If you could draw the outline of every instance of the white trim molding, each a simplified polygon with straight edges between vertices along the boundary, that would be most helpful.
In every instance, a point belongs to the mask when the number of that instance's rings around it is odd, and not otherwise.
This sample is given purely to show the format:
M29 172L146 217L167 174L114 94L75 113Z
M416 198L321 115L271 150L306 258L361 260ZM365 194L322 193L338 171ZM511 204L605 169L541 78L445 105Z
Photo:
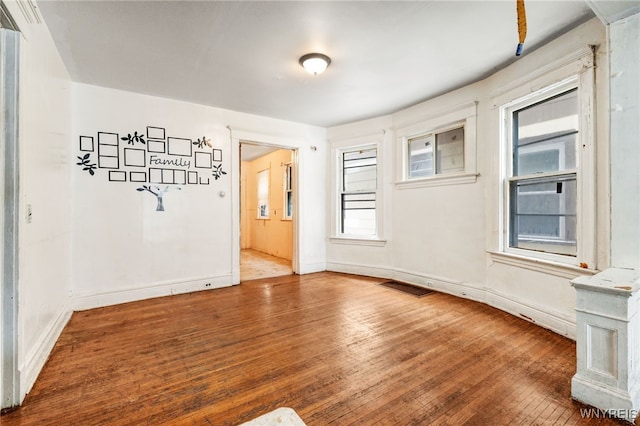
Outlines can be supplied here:
M41 335L37 342L25 357L24 364L19 370L20 382L20 400L22 401L26 395L31 389L39 375L56 343L66 325L71 318L72 312L70 303L66 303L58 312L47 328Z
M483 303L511 314L524 320L535 324L571 339L576 340L576 327L575 318L545 306L536 305L476 283L469 283L444 277L435 276L407 270L371 265L362 265L344 262L336 262L328 261L327 266L327 271L339 272L386 279L391 279L426 288Z
M188 280L168 281L151 284L145 287L135 288L124 288L106 292L100 292L87 294L73 295L73 311L79 311L142 300L152 298L186 293L195 291L210 290L218 288L227 287L232 285L232 274L218 276L194 278Z

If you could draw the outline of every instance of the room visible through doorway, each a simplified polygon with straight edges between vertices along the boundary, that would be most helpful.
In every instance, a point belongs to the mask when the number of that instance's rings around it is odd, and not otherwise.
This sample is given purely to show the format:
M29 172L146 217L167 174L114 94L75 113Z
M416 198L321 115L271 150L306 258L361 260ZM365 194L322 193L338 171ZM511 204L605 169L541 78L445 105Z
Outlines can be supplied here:
M240 281L293 274L292 262L294 251L294 163L294 150L262 145L251 142L240 142L241 171L240 194Z

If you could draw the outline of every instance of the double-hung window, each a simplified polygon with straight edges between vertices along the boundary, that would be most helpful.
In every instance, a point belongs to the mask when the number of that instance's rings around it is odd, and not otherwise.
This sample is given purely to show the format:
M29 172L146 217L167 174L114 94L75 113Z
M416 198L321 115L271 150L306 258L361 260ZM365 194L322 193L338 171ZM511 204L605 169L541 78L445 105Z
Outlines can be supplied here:
M595 263L595 248L594 159L593 68L581 66L581 72L558 82L549 84L534 92L529 92L501 106L500 111L503 127L503 226L503 251L511 254L585 267L593 267Z
M293 177L292 164L287 162L284 166L284 205L284 219L288 220L292 219L293 211L293 190L292 185Z
M369 147L342 151L339 156L340 170L340 217L339 230L340 234L350 236L364 236L371 237L377 235L377 163L377 147Z
M579 127L579 114L577 88L571 89L545 98L530 105L510 110L511 150L511 175L508 179L509 219L509 247L563 255L577 256L577 147L580 136Z

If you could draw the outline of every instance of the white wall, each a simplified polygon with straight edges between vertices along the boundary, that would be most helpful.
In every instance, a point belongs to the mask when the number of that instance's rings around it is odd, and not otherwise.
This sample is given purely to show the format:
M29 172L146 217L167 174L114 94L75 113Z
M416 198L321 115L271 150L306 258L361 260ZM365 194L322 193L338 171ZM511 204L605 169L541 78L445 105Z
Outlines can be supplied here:
M475 154L478 175L476 180L430 187L408 188L393 184L400 174L394 171L401 163L396 146L398 139L392 135L385 135L385 144L394 146L384 148L385 201L393 206L384 218L383 228L390 231L384 246L349 245L333 240L329 241L327 251L328 269L398 279L485 302L571 337L575 337L575 292L568 281L582 272L576 268L560 268L496 260L488 254L499 249L499 128L498 111L490 102L494 92L522 80L547 64L560 60L589 45L598 45L596 80L597 148L597 214L598 269L608 267L608 160L607 109L608 105L606 39L604 27L597 19L593 19L535 51L520 58L514 63L484 80L399 112L392 115L390 127L398 129L434 116L439 111L449 111L460 105L477 102L477 148ZM382 117L378 120L370 120L329 129L328 133L331 144L349 135L353 137L373 134L379 130Z
M122 136L135 131L146 132L147 125L164 128L167 136L195 139L204 136L211 139L214 148L222 150L223 170L228 173L218 180L210 179L210 185L182 185L181 189L168 192L164 198L165 212L156 212L156 199L152 194L135 190L142 184L129 182L108 182L108 170L98 169L92 177L79 166L73 166L73 295L75 308L84 309L163 295L232 285L237 267L239 212L235 210L238 201L239 169L237 138L231 134L252 135L254 141L271 138L290 141L290 146L299 150L300 192L321 195L300 200L300 260L302 273L324 268L324 228L312 224L324 222L324 186L325 166L323 153L327 133L324 129L177 101L82 84L73 84L73 136L70 142L75 155L85 155L78 150L80 135L97 137L97 132L114 132ZM311 145L318 146L317 152L310 149ZM94 163L97 154L91 153L91 158ZM122 147L129 146L121 141Z
M637 53L640 52L640 13L613 22L609 27L611 50L610 54L611 116L611 131L612 227L612 266L619 267L640 269L640 174L637 169L640 162L640 145L638 141L640 133L640 59ZM633 51L637 54L628 54Z
M29 391L46 360L50 351L71 314L70 293L71 287L69 246L71 233L70 154L68 141L71 137L71 84L69 76L44 23L29 24L15 2L10 1L6 4L22 32L20 66L19 147L20 211L19 234L19 259L18 364L20 379L20 400ZM27 205L32 205L32 223L27 223L25 214Z

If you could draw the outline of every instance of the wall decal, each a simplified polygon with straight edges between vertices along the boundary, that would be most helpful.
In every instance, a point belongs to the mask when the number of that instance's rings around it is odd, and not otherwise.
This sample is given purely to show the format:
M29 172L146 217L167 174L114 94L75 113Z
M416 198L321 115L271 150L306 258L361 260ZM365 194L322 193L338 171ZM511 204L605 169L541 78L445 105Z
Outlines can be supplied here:
M130 145L134 145L136 141L137 142L144 144L145 144L144 136L141 132L140 136L136 130L132 136L129 132L126 137L121 137L120 139L127 142Z
M181 169L171 169L149 168L149 183L172 184L180 184L178 185L186 184L186 171Z
M216 182L228 173L223 170L222 149L213 149L211 139L204 136L195 140L188 138L166 137L166 128L146 126L146 136L143 132L125 133L120 137L116 132L97 132L97 136L79 135L79 154L77 164L92 176L102 169L106 169L108 182L131 183L139 185L136 189L140 192L148 192L156 196L158 203L157 211L164 211L163 197L166 192L173 189L181 190L180 185L199 186L207 186L212 183L211 176ZM98 161L92 162L91 155L95 151Z
M80 156L76 157L81 161L75 164L82 166L83 166L83 170L89 172L92 177L95 173L96 165L95 163L90 163L90 153L88 153L81 157Z
M125 171L120 171L110 170L109 173L109 181L112 182L126 182L127 180Z
M98 168L116 169L119 168L119 142L117 133L98 132Z
M129 173L129 178L130 182L146 182L147 180L147 174L146 172L132 171L130 172Z
M196 171L188 171L188 184L198 184L198 172Z
M157 139L164 140L165 138L165 130L166 129L157 127L147 126L147 139Z
M142 167L146 167L146 152L144 149L128 148L124 148L124 162L125 166Z
M80 136L80 151L88 152L86 151L93 152L94 150L94 141L93 137L89 136Z
M152 140L148 140L147 148L148 152L155 153L164 153L166 152L165 141Z
M208 152L195 152L194 155L195 163L195 167L198 168L204 168L208 169L212 168L212 153Z
M189 157L192 156L192 143L191 139L169 137L167 144L167 152L169 155L173 155Z
M198 148L203 149L205 144L207 146L212 149L212 146L210 140L211 139L206 139L203 135L202 140L199 137L196 142L193 142L193 145L196 145Z
M212 173L215 180L217 180L223 176L221 175L225 175L227 174L226 172L222 170L222 164L218 164L220 165L213 166Z
M156 196L157 200L157 204L156 211L165 211L163 203L163 197L166 192L170 191L169 185L162 189L158 186L152 186L143 185L143 186L136 189L136 190L141 192L146 191ZM181 190L181 187L174 187L174 189Z

